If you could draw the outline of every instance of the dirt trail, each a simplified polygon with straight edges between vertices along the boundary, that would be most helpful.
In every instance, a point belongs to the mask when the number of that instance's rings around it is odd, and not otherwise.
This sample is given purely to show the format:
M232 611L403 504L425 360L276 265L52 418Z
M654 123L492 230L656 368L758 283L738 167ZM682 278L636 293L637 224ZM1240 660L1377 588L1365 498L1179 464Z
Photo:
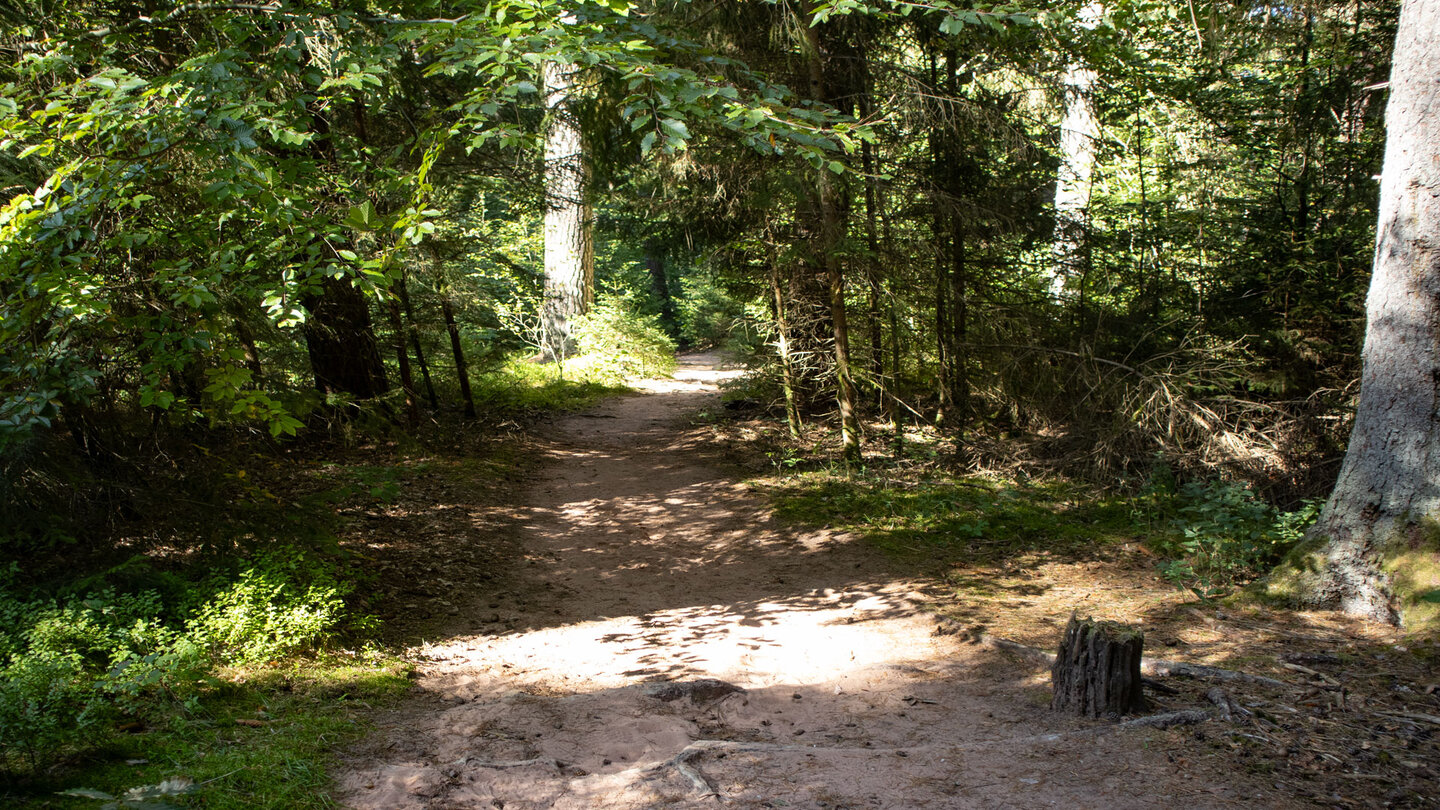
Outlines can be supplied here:
M885 559L844 535L799 532L774 524L762 500L736 483L686 417L716 401L716 358L692 355L672 381L649 383L644 395L621 398L559 423L546 450L551 460L519 508L523 562L496 593L453 595L464 627L486 624L490 633L456 636L424 647L417 697L380 719L380 728L337 778L341 802L354 808L560 808L759 807L858 808L1277 806L1277 798L1234 774L1216 783L1212 770L1166 756L1161 731L1047 737L1090 727L1047 712L1033 670L935 631L935 625L915 609L928 584L889 576ZM731 745L676 756L700 740L733 741Z

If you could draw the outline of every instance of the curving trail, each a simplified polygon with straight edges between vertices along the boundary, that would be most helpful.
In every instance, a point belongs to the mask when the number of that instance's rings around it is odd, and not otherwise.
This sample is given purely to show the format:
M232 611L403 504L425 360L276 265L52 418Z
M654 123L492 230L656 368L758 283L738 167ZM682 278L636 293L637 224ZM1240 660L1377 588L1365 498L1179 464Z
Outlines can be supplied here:
M1049 714L1037 672L950 636L941 636L917 606L930 584L891 575L883 557L844 535L791 530L772 521L764 503L721 469L716 451L687 417L717 400L718 360L704 355L685 358L674 380L648 383L644 392L561 421L545 449L549 462L520 505L513 526L524 557L497 592L454 596L466 626L485 623L490 632L456 636L425 646L416 698L379 718L380 729L350 757L336 781L341 803L354 808L772 808L1159 807L1285 806L1236 774L1219 784L1164 755L1163 731L1086 734L1091 725Z

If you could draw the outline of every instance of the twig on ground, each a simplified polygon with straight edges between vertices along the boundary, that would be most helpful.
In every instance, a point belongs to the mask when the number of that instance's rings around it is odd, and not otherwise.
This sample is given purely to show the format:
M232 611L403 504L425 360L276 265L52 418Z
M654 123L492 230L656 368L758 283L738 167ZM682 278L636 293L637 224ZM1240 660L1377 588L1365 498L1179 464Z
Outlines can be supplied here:
M1206 699L1219 708L1221 719L1234 723L1248 722L1252 712L1234 701L1228 693L1220 687L1216 686L1207 691Z

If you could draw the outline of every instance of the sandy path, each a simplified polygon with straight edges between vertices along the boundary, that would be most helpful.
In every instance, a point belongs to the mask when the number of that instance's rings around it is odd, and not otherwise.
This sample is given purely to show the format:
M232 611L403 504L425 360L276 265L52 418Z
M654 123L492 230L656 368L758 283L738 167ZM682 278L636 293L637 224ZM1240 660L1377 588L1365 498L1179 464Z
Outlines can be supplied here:
M466 626L484 623L492 632L452 637L424 648L417 698L380 719L380 728L337 778L341 802L355 808L592 808L737 807L871 808L1239 806L1276 803L1242 780L1216 785L1209 770L1165 754L1166 731L1044 738L1087 726L1049 713L1031 670L942 635L914 608L927 584L888 576L884 559L843 535L797 532L773 524L763 502L725 474L687 416L716 401L714 357L688 357L674 381L652 383L646 395L622 398L559 424L547 452L553 460L520 506L519 539L526 558L499 592L454 597ZM698 739L759 744L700 752L679 768L671 759ZM742 691L715 684L665 689L660 682L690 683L715 678Z

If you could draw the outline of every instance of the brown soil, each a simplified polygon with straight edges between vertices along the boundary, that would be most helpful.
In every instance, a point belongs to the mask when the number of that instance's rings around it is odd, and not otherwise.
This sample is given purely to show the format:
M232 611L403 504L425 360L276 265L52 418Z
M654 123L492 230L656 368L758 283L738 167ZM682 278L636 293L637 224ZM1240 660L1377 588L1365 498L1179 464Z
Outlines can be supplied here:
M1192 807L1300 806L1283 781L1247 770L1235 755L1196 743L1194 729L1120 729L1049 712L1047 675L1032 664L976 643L936 622L926 606L938 597L936 581L905 573L854 537L777 525L763 500L736 482L709 432L690 425L691 414L718 405L716 358L688 357L674 380L646 384L644 395L620 398L555 425L542 449L547 462L515 504L450 506L479 529L428 537L438 561L462 559L468 546L519 548L515 565L497 580L456 575L452 592L430 593L427 609L440 605L430 642L414 650L421 663L414 697L378 718L378 731L349 756L336 781L341 802L355 808L635 808L728 806L737 808ZM427 576L416 567L395 576Z

